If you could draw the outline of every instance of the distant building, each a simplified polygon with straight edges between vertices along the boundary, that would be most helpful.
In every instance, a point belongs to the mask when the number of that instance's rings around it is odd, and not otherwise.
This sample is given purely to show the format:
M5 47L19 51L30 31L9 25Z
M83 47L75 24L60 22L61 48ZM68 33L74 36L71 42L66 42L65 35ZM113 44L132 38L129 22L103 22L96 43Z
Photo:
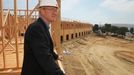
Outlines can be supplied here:
M62 42L72 39L87 35L88 34L92 31L92 29L93 25L89 23L80 22L76 21L61 21L61 42Z
M126 32L125 34L125 36L126 34L125 39L131 40L134 40L134 34L133 34L130 32Z

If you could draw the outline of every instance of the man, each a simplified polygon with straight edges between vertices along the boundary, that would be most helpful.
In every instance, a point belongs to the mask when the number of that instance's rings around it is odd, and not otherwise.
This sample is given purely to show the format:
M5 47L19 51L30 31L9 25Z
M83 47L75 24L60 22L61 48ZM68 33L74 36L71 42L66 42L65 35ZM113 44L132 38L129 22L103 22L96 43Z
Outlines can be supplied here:
M57 0L41 0L40 2L39 9L39 13L40 17L34 23L30 24L25 34L24 47L24 58L22 70L21 75L64 75L64 74L59 67L55 62L55 60L60 59L61 59L53 50L53 44L49 31L49 24L55 20L58 12L58 5L56 1Z

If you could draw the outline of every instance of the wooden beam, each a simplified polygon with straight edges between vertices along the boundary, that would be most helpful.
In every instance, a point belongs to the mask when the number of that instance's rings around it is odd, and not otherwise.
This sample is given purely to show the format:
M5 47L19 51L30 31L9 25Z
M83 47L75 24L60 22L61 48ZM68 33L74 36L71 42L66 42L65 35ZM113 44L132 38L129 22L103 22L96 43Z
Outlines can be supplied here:
M10 12L8 8L7 14L5 15L4 22L1 23L3 23L2 27L4 27L8 18L9 12Z
M63 52L61 48L61 38L60 40L61 36L60 38L61 34L61 0L57 0L59 7L59 9L56 21L52 23L52 24L51 28L52 26L51 30L52 28L51 32L52 30L51 34L52 32L52 37L54 42L56 51L55 52L60 55L63 55ZM62 71L65 73L65 71L63 67L62 62L58 60L58 63Z
M12 42L9 42L9 46L12 47L13 50L15 50L14 46L10 43ZM8 42L8 40L4 39L5 42Z
M26 11L26 9L17 9L17 11ZM3 9L4 11L8 11L8 9ZM10 11L14 11L14 9L10 9ZM33 10L28 10L31 11Z
M55 44L55 48L56 48L58 54L62 54L61 45L60 37L61 33L60 35L61 29L61 14L60 10L61 12L60 4L60 0L57 0L59 5L59 10L56 21L55 20L52 24L52 30L51 30L53 35L52 36Z
M3 50L9 45L11 41L14 37L16 34L13 34L12 36L2 48L0 52L0 54L5 51Z
M15 40L16 52L16 60L17 66L15 67L19 68L19 55L18 51L19 53L18 48L18 31L17 18L17 0L14 0L14 19L15 31Z
M35 11L39 5L39 3L38 3L33 10L32 10L28 16L29 19L30 17L33 13L34 11L37 12Z
M2 49L4 46L4 35L3 22L3 0L0 0L0 6L1 10L0 8L1 13L0 11L1 17L0 21L1 19L1 23L0 28L3 28L1 30L1 34L2 38L1 36L2 40ZM3 50L2 54L3 52L3 59L4 69L6 67L5 60L5 54Z
M28 0L26 0L26 4L27 10L26 9L27 13L26 12L27 20L27 27L29 23L29 17L28 16L29 12L28 8L29 10L28 3L29 5Z

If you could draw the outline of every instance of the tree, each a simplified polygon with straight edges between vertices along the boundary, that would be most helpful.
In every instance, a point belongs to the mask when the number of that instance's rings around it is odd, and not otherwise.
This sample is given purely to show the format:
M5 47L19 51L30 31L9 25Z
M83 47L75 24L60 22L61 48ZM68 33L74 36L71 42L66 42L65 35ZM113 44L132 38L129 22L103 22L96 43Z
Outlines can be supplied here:
M117 33L119 29L119 27L115 26L111 26L111 32L113 33Z
M93 28L93 32L97 32L99 29L99 28L98 24L95 24Z
M134 28L130 28L130 32L133 33L134 32Z
M106 32L105 27L106 26L104 26L100 27L100 28L103 34L104 33Z
M107 32L111 32L111 24L107 24L106 22L105 27L105 31Z
M128 28L129 27L120 27L118 33L125 36L125 33L129 31Z

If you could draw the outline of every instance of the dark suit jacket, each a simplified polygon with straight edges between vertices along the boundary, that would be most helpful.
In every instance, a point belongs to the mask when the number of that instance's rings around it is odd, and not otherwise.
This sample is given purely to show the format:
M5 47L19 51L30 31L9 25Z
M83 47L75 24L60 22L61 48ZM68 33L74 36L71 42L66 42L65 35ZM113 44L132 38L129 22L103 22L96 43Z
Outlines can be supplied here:
M49 29L48 28L41 18L38 19L38 20L31 24L30 25L27 30L25 34L24 45L24 58L22 70L21 75L64 75L60 68L59 67L55 62L55 61L58 57L53 50L53 43L51 37L49 33Z

